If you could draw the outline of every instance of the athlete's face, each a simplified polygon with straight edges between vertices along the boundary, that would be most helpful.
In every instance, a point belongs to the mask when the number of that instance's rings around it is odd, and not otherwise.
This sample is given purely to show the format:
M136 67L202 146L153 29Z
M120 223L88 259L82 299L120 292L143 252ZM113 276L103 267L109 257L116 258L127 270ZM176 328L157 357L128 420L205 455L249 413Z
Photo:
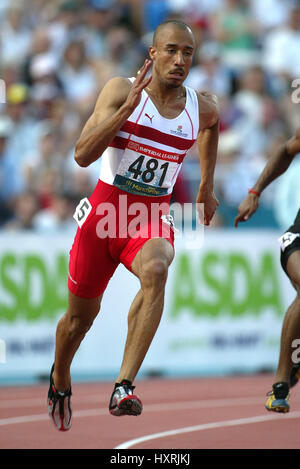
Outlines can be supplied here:
M153 61L153 77L156 75L163 84L168 87L180 87L187 76L192 62L195 45L192 33L187 30L179 28L173 25L168 25L160 31L154 45L149 50L150 57Z

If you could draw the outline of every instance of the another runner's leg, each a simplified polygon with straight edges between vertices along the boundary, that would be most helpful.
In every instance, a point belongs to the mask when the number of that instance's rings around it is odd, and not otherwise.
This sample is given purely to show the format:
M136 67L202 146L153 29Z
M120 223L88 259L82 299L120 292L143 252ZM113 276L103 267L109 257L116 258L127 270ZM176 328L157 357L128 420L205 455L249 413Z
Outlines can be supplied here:
M289 378L292 367L293 366L292 355L295 350L292 346L293 341L298 338L300 338L300 249L290 254L287 263L287 270L289 277L297 292L297 296L289 307L285 315L282 328L280 354L279 361L275 378L275 382L289 382Z

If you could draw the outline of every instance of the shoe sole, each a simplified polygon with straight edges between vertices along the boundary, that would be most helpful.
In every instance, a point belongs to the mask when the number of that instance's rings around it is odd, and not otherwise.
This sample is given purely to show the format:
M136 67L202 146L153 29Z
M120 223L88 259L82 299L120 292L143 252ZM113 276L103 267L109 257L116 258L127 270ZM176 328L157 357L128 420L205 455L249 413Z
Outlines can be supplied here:
M137 416L141 414L143 409L142 402L135 396L127 396L129 397L125 397L120 403L119 406L112 409L110 409L110 413L115 416L121 416L128 415Z
M269 411L273 411L279 413L287 413L289 412L289 408L284 408L277 406L276 407L270 408L266 407L267 410Z
M72 425L72 408L71 403L70 401L65 403L66 408L67 407L68 415L68 420L67 418L65 422L65 416L57 415L54 414L57 413L59 406L59 402L56 402L56 406L54 408L51 398L48 397L47 400L48 411L48 415L52 422L55 428L59 431L65 432L69 430L71 430L70 429Z
M268 411L272 411L280 413L285 413L289 412L290 408L288 404L286 403L278 403L273 406L269 407L270 406L265 406L265 407Z
M53 409L53 406L51 402L50 403L48 398L48 415L52 422L55 428L59 431L65 432L69 430L71 430L70 429L72 425L72 410L69 410L70 414L69 413L69 418L66 423L65 421L65 417L59 416L55 416L55 409Z
M48 410L48 415L52 422L55 428L59 431L65 432L69 430L71 430L70 429L72 425L72 416L70 416L70 418L66 426L65 426L63 417L59 417L60 421L60 423L58 423L54 416L52 411L50 410Z

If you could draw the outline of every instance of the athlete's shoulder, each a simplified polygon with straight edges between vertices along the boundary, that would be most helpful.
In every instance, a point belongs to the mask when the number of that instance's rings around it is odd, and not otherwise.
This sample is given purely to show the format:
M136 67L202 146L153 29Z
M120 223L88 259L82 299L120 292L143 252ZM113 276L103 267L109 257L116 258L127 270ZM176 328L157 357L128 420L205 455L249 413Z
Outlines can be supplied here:
M213 126L217 122L219 118L218 99L216 95L212 93L205 91L201 91L195 90L197 95L199 107L200 128L208 128Z
M130 78L120 77L119 75L108 80L105 86L108 87L117 88L121 87L122 88L130 89L132 85L131 79Z
M132 84L128 78L118 77L114 77L109 79L102 89L98 97L102 99L105 98L117 102L125 101L130 91Z
M204 101L204 102L212 104L216 106L218 105L218 99L216 95L212 93L207 91L203 91L195 90L197 95L200 102Z

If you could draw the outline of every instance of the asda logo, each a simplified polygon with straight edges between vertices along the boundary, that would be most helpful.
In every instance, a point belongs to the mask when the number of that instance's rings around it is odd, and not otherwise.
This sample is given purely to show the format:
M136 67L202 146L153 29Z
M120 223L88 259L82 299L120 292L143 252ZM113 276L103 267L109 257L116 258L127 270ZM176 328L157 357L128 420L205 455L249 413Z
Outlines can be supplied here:
M275 255L267 251L263 251L258 258L253 259L250 253L236 252L225 252L207 251L200 257L195 259L190 253L178 253L175 266L174 279L172 287L172 303L170 311L171 318L175 318L186 312L194 317L217 317L223 315L238 317L245 315L260 315L267 310L279 316L283 316L283 310L280 286L279 272L276 266Z
M0 257L0 321L14 321L18 319L25 319L30 321L34 321L38 319L55 319L57 315L67 307L67 286L68 264L67 256L59 253L49 260L38 254L25 254L23 255L10 252L7 252Z

